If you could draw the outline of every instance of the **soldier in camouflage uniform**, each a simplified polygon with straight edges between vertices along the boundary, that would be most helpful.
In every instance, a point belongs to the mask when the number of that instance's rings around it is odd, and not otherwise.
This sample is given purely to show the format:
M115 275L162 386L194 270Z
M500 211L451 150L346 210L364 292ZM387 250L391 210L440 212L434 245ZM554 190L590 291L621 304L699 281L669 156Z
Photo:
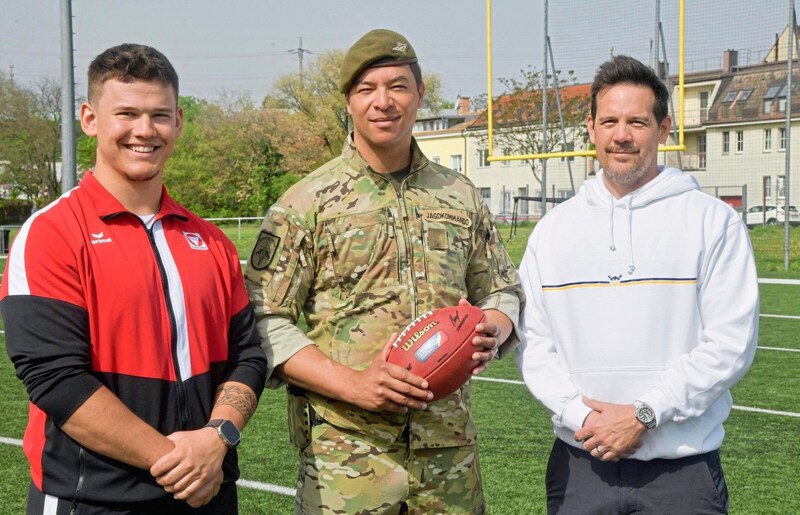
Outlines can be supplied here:
M507 353L518 343L515 327L522 298L518 277L488 212L475 187L463 175L428 161L411 136L416 110L421 106L424 89L414 50L403 36L385 29L369 32L348 51L343 62L340 85L355 126L340 155L293 186L267 213L245 274L255 308L270 364L277 364L270 385L288 384L290 434L300 453L296 513L483 513L485 509L477 452L476 428L470 413L470 383L443 400L428 403L432 395L424 380L384 360L392 336L425 311L468 302L483 308L488 321L479 325L474 358L483 362L474 372L479 374L494 356ZM303 314L309 329L305 335L295 324Z

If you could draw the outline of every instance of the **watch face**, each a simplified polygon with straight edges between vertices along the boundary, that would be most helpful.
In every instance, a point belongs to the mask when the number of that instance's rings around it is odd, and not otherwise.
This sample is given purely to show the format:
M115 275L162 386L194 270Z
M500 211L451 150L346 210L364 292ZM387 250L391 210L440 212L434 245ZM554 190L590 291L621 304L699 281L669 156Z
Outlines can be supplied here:
M224 438L229 444L231 447L235 447L239 443L240 437L240 433L234 424L230 421L227 420L220 425L219 429Z
M637 419L644 424L649 428L655 427L655 414L653 410L647 405L643 403L637 403L636 405L635 414Z

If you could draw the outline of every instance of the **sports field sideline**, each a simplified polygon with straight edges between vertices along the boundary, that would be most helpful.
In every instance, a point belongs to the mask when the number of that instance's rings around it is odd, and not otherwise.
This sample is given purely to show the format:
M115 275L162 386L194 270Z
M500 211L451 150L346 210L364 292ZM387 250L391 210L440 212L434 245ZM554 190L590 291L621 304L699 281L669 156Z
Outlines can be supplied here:
M731 513L751 514L772 513L800 513L800 496L795 480L796 460L800 453L800 397L800 279L761 278L761 323L758 352L751 370L733 391L735 408L726 424L727 435L721 451L731 495ZM523 384L512 359L496 361L473 385L473 408L480 434L479 445L489 513L502 515L545 513L543 480L546 461L553 438L547 414L532 398ZM292 495L296 472L296 452L288 442L285 395L283 390L265 391L258 410L243 434L241 449L240 511L244 514L280 514L293 512ZM0 359L0 410L4 415L0 421L0 464L5 472L0 487L0 503L3 513L23 513L28 481L27 463L20 446L27 415L27 396L6 357ZM514 261L519 262L526 235L521 235L508 245ZM239 247L244 258L251 241L246 238ZM0 341L5 349L4 334L0 334Z

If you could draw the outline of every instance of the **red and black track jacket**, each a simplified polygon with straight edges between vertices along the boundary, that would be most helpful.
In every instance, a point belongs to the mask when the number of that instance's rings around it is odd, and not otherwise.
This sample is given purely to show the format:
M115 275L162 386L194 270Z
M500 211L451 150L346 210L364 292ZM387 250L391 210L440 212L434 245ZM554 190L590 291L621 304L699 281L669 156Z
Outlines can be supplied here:
M136 215L127 211L91 174L87 173L78 186L32 216L17 235L8 259L0 293L0 309L5 323L7 351L30 395L29 418L23 444L35 485L45 493L59 497L97 503L143 501L167 495L146 470L137 469L83 448L58 428L101 384L111 389L133 412L163 434L200 428L208 421L217 385L229 380L245 383L260 395L265 381L266 364L235 248L221 231L174 202L163 189L161 208L149 230ZM237 453L231 450L224 463L225 482L238 479Z

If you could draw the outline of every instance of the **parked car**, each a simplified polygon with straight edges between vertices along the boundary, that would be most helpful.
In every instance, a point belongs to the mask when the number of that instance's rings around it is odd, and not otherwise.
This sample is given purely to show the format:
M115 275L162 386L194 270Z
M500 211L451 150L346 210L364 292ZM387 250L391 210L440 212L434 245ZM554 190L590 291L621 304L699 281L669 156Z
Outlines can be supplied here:
M765 223L769 225L776 224L783 224L785 220L784 205L774 206L776 205L757 205L749 208L745 214L745 221L747 226L751 228ZM794 206L789 206L789 221L790 225L800 225L800 211Z

